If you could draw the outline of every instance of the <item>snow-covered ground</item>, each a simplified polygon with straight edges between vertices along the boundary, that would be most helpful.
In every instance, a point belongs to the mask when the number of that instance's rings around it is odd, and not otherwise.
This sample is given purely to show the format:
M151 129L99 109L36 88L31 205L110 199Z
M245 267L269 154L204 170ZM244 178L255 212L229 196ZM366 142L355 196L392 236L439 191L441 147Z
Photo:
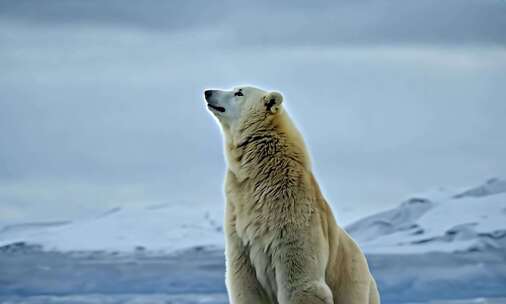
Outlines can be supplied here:
M408 253L419 254L432 251L443 252L467 251L506 248L506 180L491 179L481 185L460 190L439 189L411 196L396 208L372 215L347 226L346 230L356 239L367 253ZM223 248L224 241L222 229L223 208L208 208L204 205L193 205L186 203L175 203L141 207L137 206L121 207L115 208L95 217L72 222L68 221L48 223L24 223L0 227L0 246L21 242L40 245L49 250L70 251L99 250L129 252L139 249L167 253L197 247Z
M221 228L222 208L206 209L202 205L180 204L115 208L96 217L73 222L27 223L0 227L0 303L204 303L220 304L227 302L224 283L223 233ZM505 303L506 291L506 180L492 179L481 185L455 190L441 189L411 196L397 207L365 218L345 227L366 252L371 269L378 283L383 303L442 303L459 299L472 299L454 303Z
M485 251L489 249L506 249L506 180L491 179L482 185L459 191L443 189L412 196L404 202L397 208L364 218L348 226L347 230L360 244L367 253L413 253L420 254L428 252L452 252Z
M169 253L195 247L223 247L224 239L222 228L222 206L215 208L206 208L201 205L192 205L185 203L151 205L146 207L132 206L112 209L96 217L73 222L39 223L25 223L0 227L0 246L21 242L42 245L45 249L63 251L92 251L97 250L130 252L140 249Z
M506 295L506 180L491 179L480 185L461 189L446 189L442 188L409 197L396 208L372 215L347 226L346 229L362 247L368 256L371 269L377 280L384 299L391 303L406 301L441 299L470 298L476 296L484 296L497 297Z
M443 252L470 251L491 248L506 248L506 180L490 179L482 185L458 190L440 189L411 196L396 208L367 217L346 227L347 231L356 239L367 253L423 253L432 251ZM114 208L96 217L72 222L68 221L47 223L24 223L0 227L0 246L21 242L41 245L48 250L71 251L99 250L129 252L139 249L160 252L172 252L200 246L205 247L222 248L224 242L222 228L223 208L207 208L203 205L193 205L186 203L174 203L148 206L144 207L134 206Z

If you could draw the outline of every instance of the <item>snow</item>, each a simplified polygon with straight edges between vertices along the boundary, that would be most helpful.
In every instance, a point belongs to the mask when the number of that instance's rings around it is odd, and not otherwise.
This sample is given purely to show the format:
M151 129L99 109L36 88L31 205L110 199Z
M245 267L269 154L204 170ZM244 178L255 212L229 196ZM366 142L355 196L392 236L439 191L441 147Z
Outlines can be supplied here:
M372 215L349 225L346 229L368 254L410 254L432 252L452 252L506 248L506 181L495 177L480 185L459 190L441 188L409 197L396 208ZM183 203L168 203L148 206L125 206L112 209L98 216L71 222L29 223L5 226L0 228L0 246L22 242L30 244L39 244L49 250L72 251L134 251L139 250L171 252L197 247L223 248L224 242L222 227L223 207L210 208L210 205Z
M399 207L374 215L365 218L349 225L346 229L362 247L366 253L374 254L402 253L453 252L506 248L506 181L498 179L491 179L482 185L458 192L442 189L414 196L402 203Z
M39 244L49 250L72 251L94 251L98 250L111 251L127 251L144 250L168 252L172 252L194 247L223 247L223 233L221 227L222 207L215 208L216 210L207 209L199 205L180 204L169 204L153 205L145 207L133 206L112 209L94 218L89 218L73 222L51 223L32 223L6 226L0 229L0 247L10 244L22 242L30 244Z

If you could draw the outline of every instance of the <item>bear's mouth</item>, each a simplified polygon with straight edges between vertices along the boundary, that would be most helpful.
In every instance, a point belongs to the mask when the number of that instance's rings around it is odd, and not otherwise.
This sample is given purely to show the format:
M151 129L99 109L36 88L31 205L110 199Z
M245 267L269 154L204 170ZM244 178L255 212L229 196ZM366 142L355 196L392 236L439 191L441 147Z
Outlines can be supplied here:
M206 105L210 108L222 113L225 112L225 108L218 106L213 105L209 103Z

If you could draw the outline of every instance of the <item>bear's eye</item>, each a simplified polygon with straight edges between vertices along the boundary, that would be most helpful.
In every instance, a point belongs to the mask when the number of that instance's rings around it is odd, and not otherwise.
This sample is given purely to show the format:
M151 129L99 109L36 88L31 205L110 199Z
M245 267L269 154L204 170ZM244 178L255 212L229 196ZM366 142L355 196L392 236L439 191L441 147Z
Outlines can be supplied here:
M235 91L234 96L244 96L244 94L240 91L236 92Z

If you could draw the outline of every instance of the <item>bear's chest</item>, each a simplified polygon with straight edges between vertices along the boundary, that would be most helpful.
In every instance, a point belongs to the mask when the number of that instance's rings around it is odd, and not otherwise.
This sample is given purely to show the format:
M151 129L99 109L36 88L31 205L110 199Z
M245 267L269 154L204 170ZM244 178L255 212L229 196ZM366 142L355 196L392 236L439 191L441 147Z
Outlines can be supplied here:
M278 228L279 217L277 223L275 213L251 204L236 204L234 210L234 229L242 244L244 253L248 255L250 262L254 269L256 274L256 278L271 301L270 303L277 303L276 299L277 289L275 273L275 261L273 261L273 255L279 242L279 226Z
M262 244L268 246L270 241L277 230L276 215L278 212L274 211L272 205L265 201L260 202L253 194L255 186L251 181L243 183L239 183L233 174L229 174L226 185L227 203L231 205L233 211L234 225L234 229L244 245L248 245L253 243Z
M260 207L252 205L239 205L235 208L236 212L235 230L242 242L244 246L250 246L254 244L259 247L264 249L271 246L273 241L278 233L278 223L276 223L275 218L272 213Z

